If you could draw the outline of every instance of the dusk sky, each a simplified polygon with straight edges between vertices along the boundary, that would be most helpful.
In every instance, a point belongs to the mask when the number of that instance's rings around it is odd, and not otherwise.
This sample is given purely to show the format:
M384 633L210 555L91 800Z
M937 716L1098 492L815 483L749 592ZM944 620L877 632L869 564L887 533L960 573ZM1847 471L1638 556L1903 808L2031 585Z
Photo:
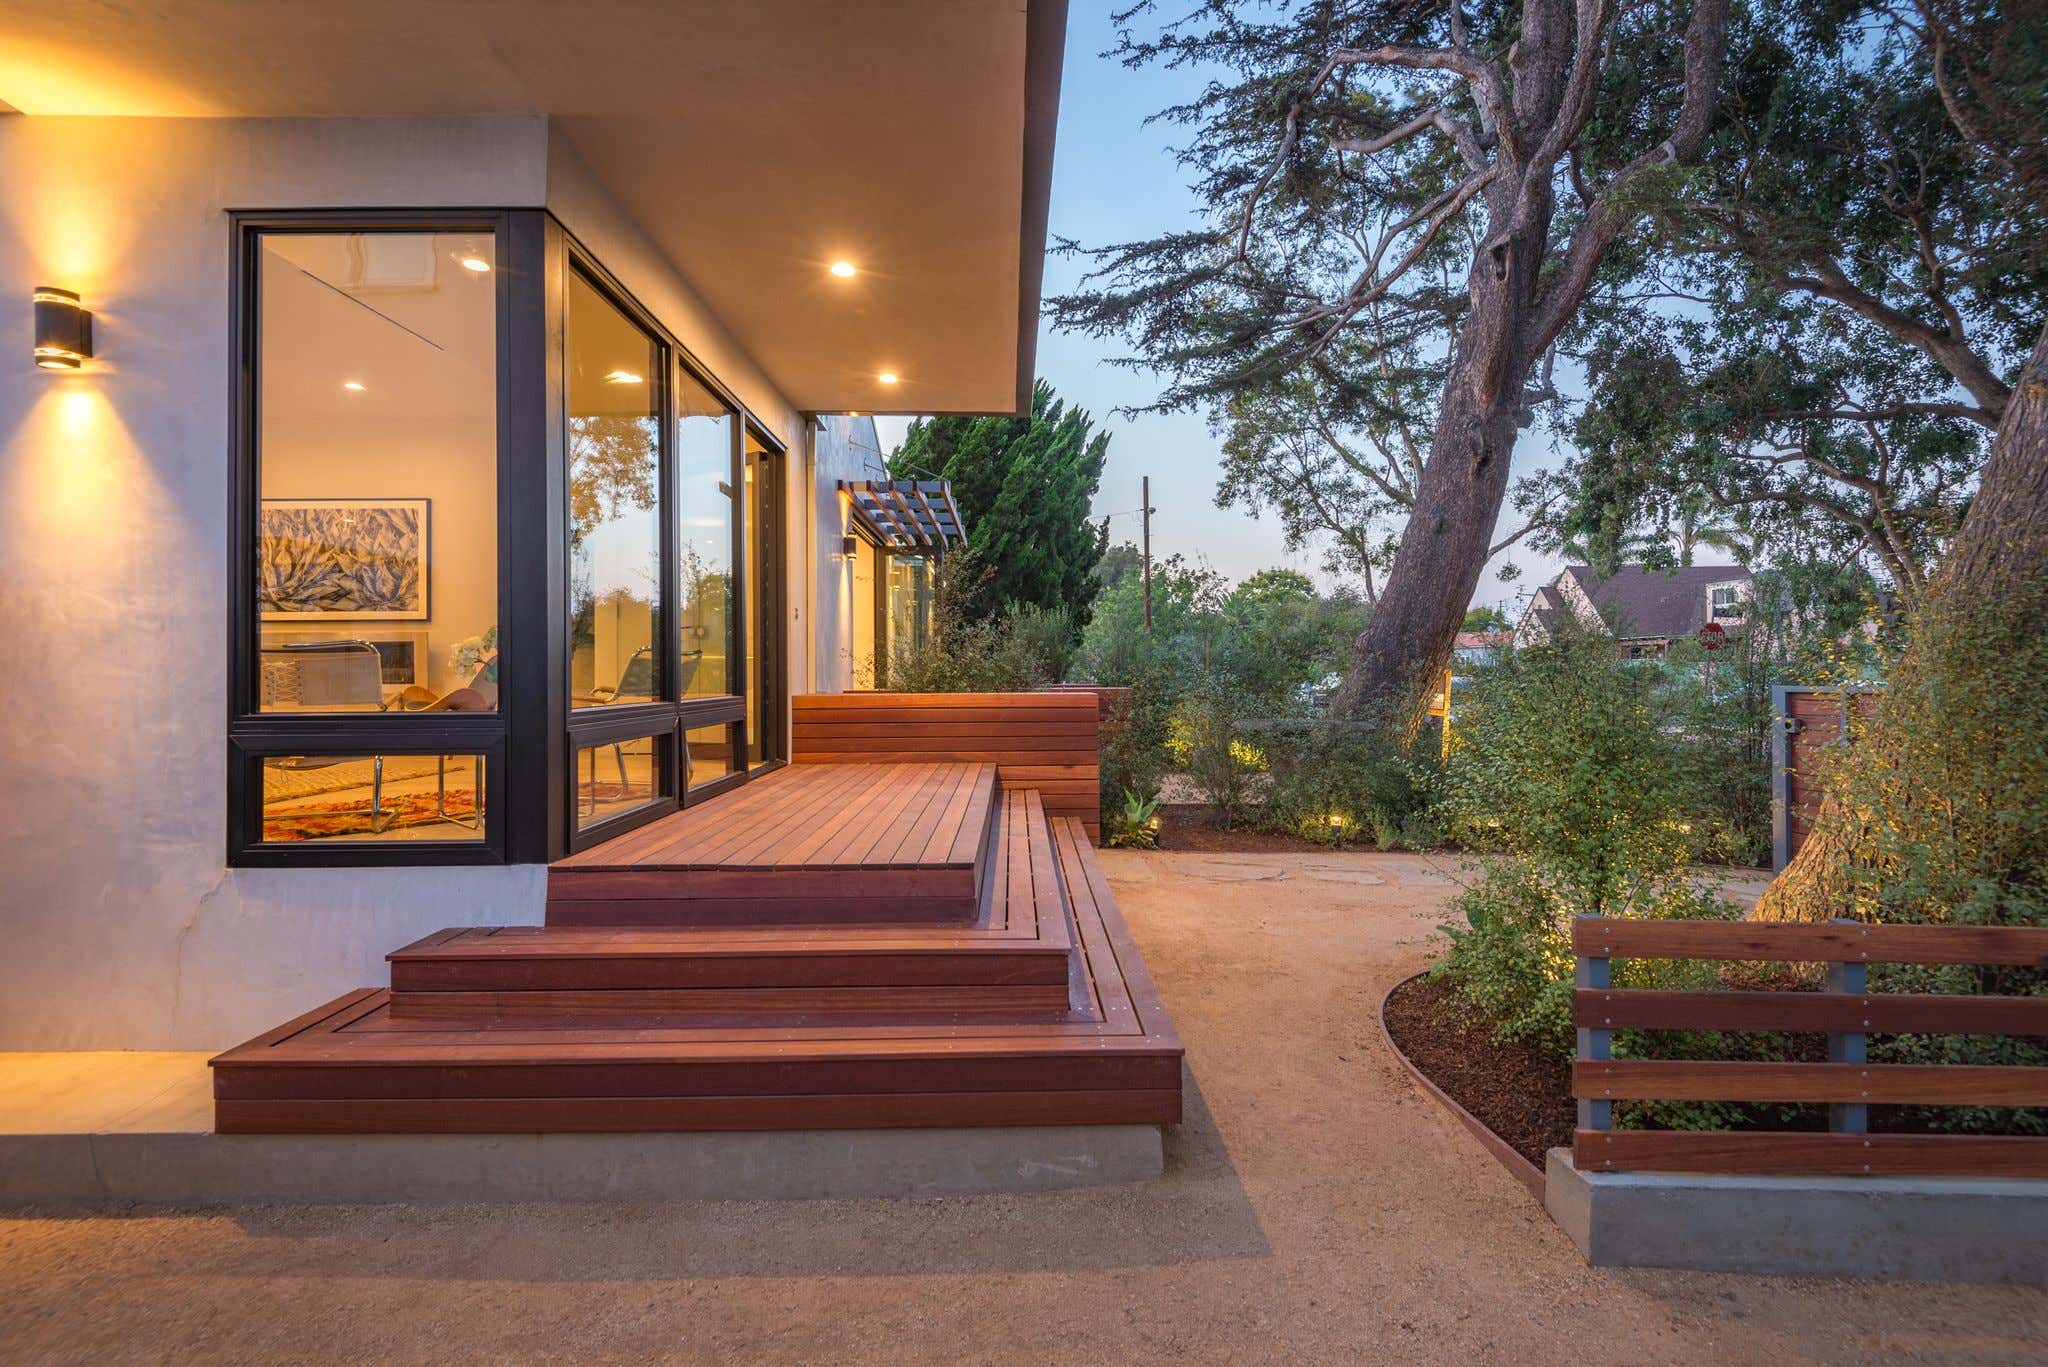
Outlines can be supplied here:
M1060 334L1041 326L1037 370L1063 398L1088 410L1111 434L1109 463L1095 505L1096 517L1140 508L1140 477L1153 477L1154 556L1182 553L1236 579L1277 564L1300 569L1328 588L1319 551L1287 552L1277 522L1214 506L1220 444L1199 414L1116 416L1117 406L1148 402L1164 387L1155 375L1109 364L1126 350L1119 342ZM1070 12L1050 218L1051 236L1097 246L1151 236L1191 220L1199 207L1171 150L1186 132L1177 125L1144 123L1147 116L1200 90L1200 74L1147 68L1134 71L1100 55L1115 45L1111 0L1077 0ZM1525 575L1513 585L1501 584L1490 567L1475 596L1478 603L1510 602L1556 573L1556 562L1516 548ZM1085 260L1049 258L1043 292L1049 297L1072 289L1087 266ZM1516 451L1517 472L1544 464L1549 438L1532 430ZM908 420L886 418L879 421L884 448L897 445ZM1137 540L1138 518L1118 516L1112 525L1112 541Z

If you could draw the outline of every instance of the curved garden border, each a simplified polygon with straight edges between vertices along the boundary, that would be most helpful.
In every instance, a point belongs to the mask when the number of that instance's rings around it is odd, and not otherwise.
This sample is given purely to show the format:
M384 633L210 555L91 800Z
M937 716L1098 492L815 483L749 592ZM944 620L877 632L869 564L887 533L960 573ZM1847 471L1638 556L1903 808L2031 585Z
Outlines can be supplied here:
M1544 1202L1546 1183L1543 1171L1514 1149L1425 1075L1394 1041L1384 1019L1387 1003L1397 989L1427 974L1425 970L1395 981L1384 993L1375 1015L1382 1040L1410 1077L1429 1095L1451 1112L1481 1143L1483 1147L1525 1187L1540 1205Z

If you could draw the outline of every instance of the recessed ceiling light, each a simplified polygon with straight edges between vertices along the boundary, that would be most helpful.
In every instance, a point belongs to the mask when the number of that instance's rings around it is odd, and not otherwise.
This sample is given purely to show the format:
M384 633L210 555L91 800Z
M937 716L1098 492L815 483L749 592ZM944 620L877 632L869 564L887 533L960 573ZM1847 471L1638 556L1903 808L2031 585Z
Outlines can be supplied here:
M844 260L833 262L829 268L832 275L841 278L850 278L856 275L856 267L850 262Z
M608 372L604 377L605 383L621 385L636 385L645 382L640 374L627 370L619 369Z
M471 254L458 257L458 262L464 269L478 273L488 273L492 268L490 263L479 256Z
M346 391L355 392L362 392L366 390L365 384L358 380L350 379L343 382L342 386Z
M880 373L877 378L881 384L888 385L893 385L899 383L899 376L893 372L886 371Z

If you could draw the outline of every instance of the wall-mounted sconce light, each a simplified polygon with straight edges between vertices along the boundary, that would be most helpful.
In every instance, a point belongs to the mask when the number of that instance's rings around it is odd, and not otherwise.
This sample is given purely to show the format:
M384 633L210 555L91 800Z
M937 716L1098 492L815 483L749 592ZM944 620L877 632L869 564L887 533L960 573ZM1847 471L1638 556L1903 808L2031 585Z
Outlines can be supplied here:
M841 557L846 558L852 558L857 554L858 546L858 539L852 535L842 536L841 549Z
M79 295L71 291L47 286L37 286L33 293L35 344L34 356L37 366L50 370L67 371L79 369L83 360L92 356L92 315L82 307Z

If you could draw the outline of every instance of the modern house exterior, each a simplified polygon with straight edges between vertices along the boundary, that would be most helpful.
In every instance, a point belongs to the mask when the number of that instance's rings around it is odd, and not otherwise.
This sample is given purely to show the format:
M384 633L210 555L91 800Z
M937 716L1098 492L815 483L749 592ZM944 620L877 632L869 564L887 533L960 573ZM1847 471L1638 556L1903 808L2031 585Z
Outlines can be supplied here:
M1029 403L1065 18L1063 0L681 2L614 15L542 0L467 6L192 3L121 8L6 5L0 63L0 268L19 352L0 372L0 568L12 636L0 775L14 795L0 974L0 1049L220 1049L387 977L387 952L464 927L542 927L570 860L594 868L665 821L737 859L728 811L818 836L840 809L848 868L888 897L954 887L937 918L987 916L986 874L1013 819L1021 850L1087 860L1062 811L1093 766L1094 697L1080 694L1029 712L1028 742L974 740L984 716L900 709L852 720L817 700L879 683L891 644L929 622L932 563L964 530L942 483L888 481L873 414L1018 411ZM1037 870L1062 1000L1091 894L1077 864ZM793 793L844 761L839 787L804 806ZM709 877L663 865L681 907Z
M1629 658L1658 658L1677 641L1739 630L1755 592L1751 572L1739 565L1684 566L1666 570L1636 565L1622 565L1611 575L1598 575L1590 566L1567 565L1552 583L1537 588L1513 632L1514 644L1524 647L1548 641L1561 621L1576 621L1585 629L1612 637Z

